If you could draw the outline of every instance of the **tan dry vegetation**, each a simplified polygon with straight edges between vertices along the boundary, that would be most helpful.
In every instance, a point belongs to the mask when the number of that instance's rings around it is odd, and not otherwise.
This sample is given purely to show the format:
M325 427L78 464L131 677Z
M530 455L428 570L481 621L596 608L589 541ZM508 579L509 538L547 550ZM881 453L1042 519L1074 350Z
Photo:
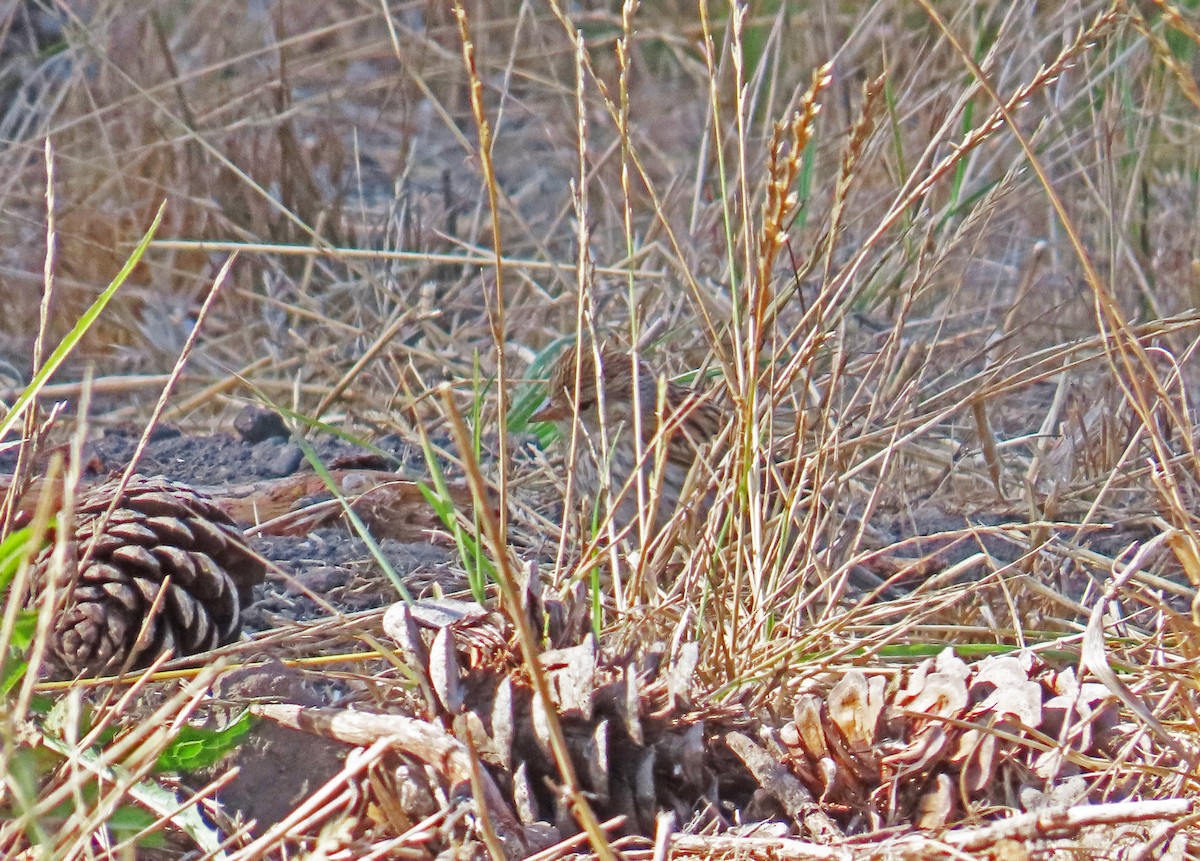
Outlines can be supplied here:
M611 682L641 671L663 735L702 724L728 808L678 805L674 852L709 857L1025 857L1083 852L1195 855L1195 589L1200 581L1194 400L1196 396L1198 19L1188 3L768 2L742 5L469 3L461 20L442 2L96 2L42 9L35 3L7 7L0 155L5 374L26 383L47 254L46 140L54 170L52 344L112 277L164 199L167 217L150 252L84 347L98 378L168 371L220 264L241 251L167 411L193 428L215 427L260 395L355 434L455 435L455 412L471 408L477 356L486 436L494 440L506 404L511 428L529 435L525 394L567 334L636 346L655 371L716 386L728 412L727 457L710 465L718 491L705 523L671 527L651 542L617 534L563 488L565 441L523 460L498 443L480 474L506 502L507 534L482 511L483 531L501 577L539 558L545 595L596 611L602 628L595 674ZM309 850L346 858L442 846L381 791L383 751L373 729L353 736L368 764L329 790L340 803L296 812L295 830L235 840L230 857ZM456 647L479 678L465 710L492 715L506 683L530 694L529 632L494 619L461 624ZM411 680L439 672L436 659L409 644L391 656L418 668L355 676L377 710L451 720L454 709ZM539 739L544 776L568 787L551 805L565 840L571 799L598 855L611 853L580 801L584 789L600 815L624 808L563 768L550 719ZM0 831L6 853L41 839L63 857L108 857L102 806L57 833ZM321 654L328 627L269 635L240 656ZM454 820L450 798L433 829L452 843L466 833L496 849L487 825ZM45 819L81 776L49 770L35 789ZM376 616L330 621L339 638L379 645ZM149 413L145 393L133 391L94 425ZM170 742L166 734L126 744L142 765ZM796 462L783 491L762 493L781 459ZM183 688L161 699L164 716L194 709ZM658 643L676 676L637 664ZM689 779L690 746L659 751ZM625 830L654 839L651 816ZM120 726L125 699L100 710ZM750 820L776 823L750 836Z

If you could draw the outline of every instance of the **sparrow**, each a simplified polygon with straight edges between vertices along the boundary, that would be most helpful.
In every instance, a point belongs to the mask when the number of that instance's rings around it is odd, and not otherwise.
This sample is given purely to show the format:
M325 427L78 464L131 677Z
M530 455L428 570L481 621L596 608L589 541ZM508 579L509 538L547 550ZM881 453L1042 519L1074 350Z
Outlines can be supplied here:
M583 500L597 500L606 494L615 525L623 530L640 521L648 526L652 534L660 532L673 517L683 501L690 513L702 515L712 503L715 465L724 449L723 439L728 416L713 401L713 393L698 391L657 377L637 356L623 353L608 345L595 352L590 346L570 346L557 358L550 372L548 395L531 417L533 421L555 421L568 444L575 432L574 485Z

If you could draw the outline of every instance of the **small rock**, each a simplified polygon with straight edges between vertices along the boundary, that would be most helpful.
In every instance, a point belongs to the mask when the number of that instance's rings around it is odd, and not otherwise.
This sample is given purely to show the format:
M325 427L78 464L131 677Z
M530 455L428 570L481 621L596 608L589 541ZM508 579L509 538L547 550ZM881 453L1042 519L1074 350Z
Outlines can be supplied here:
M282 443L277 440L267 440L256 445L251 455L251 461L257 473L267 478L281 478L292 474L299 468L304 458L302 449L294 443Z
M276 412L256 404L248 404L236 416L233 423L235 429L244 442L252 444L273 438L287 438L289 434L281 416Z

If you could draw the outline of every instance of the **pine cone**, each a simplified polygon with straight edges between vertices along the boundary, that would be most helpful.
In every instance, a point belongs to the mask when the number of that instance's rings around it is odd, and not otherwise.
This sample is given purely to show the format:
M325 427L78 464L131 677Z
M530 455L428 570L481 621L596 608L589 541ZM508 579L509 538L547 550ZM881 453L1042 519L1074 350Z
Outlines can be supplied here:
M586 621L590 604L582 586L569 599L569 608L540 597L537 582L529 582L523 597L526 609L538 623L577 633L578 645L542 651L539 659L551 689L551 698L577 775L600 817L625 816L629 829L654 834L656 811L670 808L684 822L699 808L725 801L717 795L717 776L707 739L725 730L748 727L751 719L740 705L691 702L699 651L693 642L672 649L650 643L641 655L608 652L592 635ZM482 761L493 767L519 821L528 826L556 821L570 834L571 815L561 796L545 791L562 780L555 761L545 707L534 693L510 622L471 602L438 599L392 605L383 617L383 630L396 641L426 698L427 712L453 724L459 739L469 738Z
M1119 701L1103 683L1078 681L1073 668L1057 670L1030 651L992 656L970 665L948 650L902 673L890 686L883 676L852 670L841 675L831 688L817 678L794 701L794 720L782 728L779 737L786 751L783 761L808 792L831 810L840 810L857 831L907 823L938 830L970 813L969 805L999 808L1014 804L1013 789L1045 788L1089 770L1088 788L1099 799L1120 779L1110 760L1129 734L1120 722ZM1059 744L1045 746L1047 736Z
M264 563L248 548L238 526L208 497L183 484L160 477L133 476L103 532L96 532L120 482L114 479L87 490L78 500L73 535L69 538L67 572L54 631L52 650L55 657L70 673L115 671L129 662L130 668L143 668L169 649L176 657L205 651L236 639L241 630L241 610L251 601L253 585L263 582ZM35 562L34 581L41 589L48 583L53 545L44 549ZM149 615L168 577L170 581L153 616Z

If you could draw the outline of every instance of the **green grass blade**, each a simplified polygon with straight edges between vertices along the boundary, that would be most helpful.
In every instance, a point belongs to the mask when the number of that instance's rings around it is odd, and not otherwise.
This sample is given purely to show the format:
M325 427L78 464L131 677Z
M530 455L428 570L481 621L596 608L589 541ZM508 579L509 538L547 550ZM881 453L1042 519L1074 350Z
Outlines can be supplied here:
M82 339L142 258L162 221L166 205L165 201L160 207L151 225L121 269L92 305L79 318L72 329L57 346L50 356L15 402L11 410L0 424L0 440L7 435L48 380Z

